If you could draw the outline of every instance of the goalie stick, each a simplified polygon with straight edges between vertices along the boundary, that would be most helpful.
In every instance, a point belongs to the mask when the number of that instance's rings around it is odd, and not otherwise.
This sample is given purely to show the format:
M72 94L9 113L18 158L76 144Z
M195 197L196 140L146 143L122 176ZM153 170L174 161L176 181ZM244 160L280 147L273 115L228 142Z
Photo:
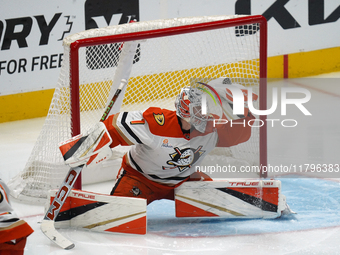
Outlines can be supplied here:
M40 227L42 231L48 238L59 246L64 249L72 249L75 245L56 230L54 224L56 218L65 201L73 187L73 186L79 175L85 165L81 165L70 169L68 173L54 199L46 213ZM100 120L101 122L105 120L116 101L119 95L127 83L128 80L122 79L120 85L116 91L112 99L108 105L101 119Z

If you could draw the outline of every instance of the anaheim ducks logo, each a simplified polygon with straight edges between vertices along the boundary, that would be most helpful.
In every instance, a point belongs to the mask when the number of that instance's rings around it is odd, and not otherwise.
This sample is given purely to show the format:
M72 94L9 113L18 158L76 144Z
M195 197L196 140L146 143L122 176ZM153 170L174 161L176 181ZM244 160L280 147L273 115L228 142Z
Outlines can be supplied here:
M153 113L153 115L157 123L162 126L164 125L165 119L163 114L157 114Z
M202 146L199 146L197 149L187 148L181 150L177 147L174 148L175 152L169 155L172 159L167 161L167 164L172 166L162 166L163 170L178 168L180 172L182 172L190 168L205 152L206 151L202 150Z

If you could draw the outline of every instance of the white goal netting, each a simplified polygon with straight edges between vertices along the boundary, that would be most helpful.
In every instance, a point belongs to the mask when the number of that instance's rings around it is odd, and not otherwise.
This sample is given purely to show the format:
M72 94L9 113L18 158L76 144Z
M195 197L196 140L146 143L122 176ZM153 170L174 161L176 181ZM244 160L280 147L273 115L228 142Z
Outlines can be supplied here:
M252 86L254 91L259 93L260 41L259 37L261 32L259 24L250 20L244 25L229 25L206 29L202 26L201 31L194 31L194 24L209 24L215 21L230 21L244 18L239 16L212 16L138 22L86 31L67 37L64 41L64 58L57 85L45 122L29 159L23 171L11 180L9 184L13 197L30 200L43 199L47 198L47 191L59 187L69 169L64 163L57 144L72 137L72 132L78 124L82 133L94 125L101 117L108 101L112 96L116 88L113 82L120 59L124 41L124 35L135 36L138 44L126 91L121 95L122 103L115 105L114 111L122 111L141 110L150 106L159 106L163 108L174 109L174 99L182 87L190 85L190 79L201 79L207 82L212 79L220 77L229 77L236 82L248 86ZM229 149L219 149L212 152L211 157L207 161L229 160L233 164L245 164L254 165L259 164L259 128L253 130L251 139L247 142ZM83 183L95 182L114 179L126 148L120 147L115 150L113 158L105 162L98 168L92 169L88 168L83 170ZM79 66L79 96L80 122L72 118L75 92L70 93L70 84L74 82L70 69L70 60ZM79 48L77 59L70 59L70 50L74 42L91 38L93 45ZM113 35L122 35L119 42L116 36L113 43L106 41L107 37ZM175 31L170 30L177 27L182 28ZM145 31L151 31L148 35Z

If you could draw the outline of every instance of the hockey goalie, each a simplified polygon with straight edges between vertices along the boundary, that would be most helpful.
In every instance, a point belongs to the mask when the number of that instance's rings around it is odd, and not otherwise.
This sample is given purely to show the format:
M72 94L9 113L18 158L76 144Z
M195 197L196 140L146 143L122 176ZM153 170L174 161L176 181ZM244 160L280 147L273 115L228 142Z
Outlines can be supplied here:
M251 125L238 125L234 123L251 123L254 117L245 104L244 109L244 115L233 116L232 112L233 100L231 91L233 87L243 90L245 98L251 96L251 100L257 100L257 94L248 95L246 89L240 85L231 83L230 78L218 78L207 83L197 83L196 86L182 88L175 101L175 110L170 110L153 107L141 111L121 112L110 116L103 122L97 124L88 134L60 144L60 148L66 163L72 167L93 164L110 157L111 149L119 145L130 146L130 150L123 156L122 164L110 194L113 198L127 199L132 198L143 199L148 205L156 200L167 199L175 201L176 217L219 217L242 218L275 218L290 210L281 191L280 181L274 180L258 180L214 181L207 175L201 172L195 172L195 166L199 165L205 156L216 147L230 147L247 141L251 135ZM233 120L234 125L216 125L217 121L223 119ZM113 203L111 211L122 209ZM105 135L108 142L94 142L102 140ZM132 215L135 213L131 212L126 214Z

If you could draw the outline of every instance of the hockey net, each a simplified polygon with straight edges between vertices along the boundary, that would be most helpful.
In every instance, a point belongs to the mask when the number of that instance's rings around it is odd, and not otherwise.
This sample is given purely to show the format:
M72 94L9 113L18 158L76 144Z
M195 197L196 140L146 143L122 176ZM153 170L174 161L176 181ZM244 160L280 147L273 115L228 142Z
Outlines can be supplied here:
M44 124L24 170L10 181L11 194L18 199L27 200L44 200L48 190L58 188L69 169L64 163L57 144L87 130L100 120L108 100L110 100L117 86L115 82L124 42L134 41L138 43L134 56L133 63L126 90L121 95L120 100L114 107L113 112L124 111L141 110L151 106L174 109L174 99L182 87L189 86L192 79L200 79L205 82L218 77L229 77L234 81L247 86L252 86L254 91L259 94L259 108L264 109L266 85L262 78L266 78L266 24L263 16L208 16L202 17L182 18L131 23L103 28L89 30L67 37L64 41L64 58L57 86ZM248 142L231 148L214 150L206 160L215 163L220 159L230 158L231 164L261 165L266 163L265 128L253 128L251 138ZM83 183L97 182L115 178L120 165L121 159L127 148L121 147L115 149L113 158L103 163L96 169L85 168L83 172Z

